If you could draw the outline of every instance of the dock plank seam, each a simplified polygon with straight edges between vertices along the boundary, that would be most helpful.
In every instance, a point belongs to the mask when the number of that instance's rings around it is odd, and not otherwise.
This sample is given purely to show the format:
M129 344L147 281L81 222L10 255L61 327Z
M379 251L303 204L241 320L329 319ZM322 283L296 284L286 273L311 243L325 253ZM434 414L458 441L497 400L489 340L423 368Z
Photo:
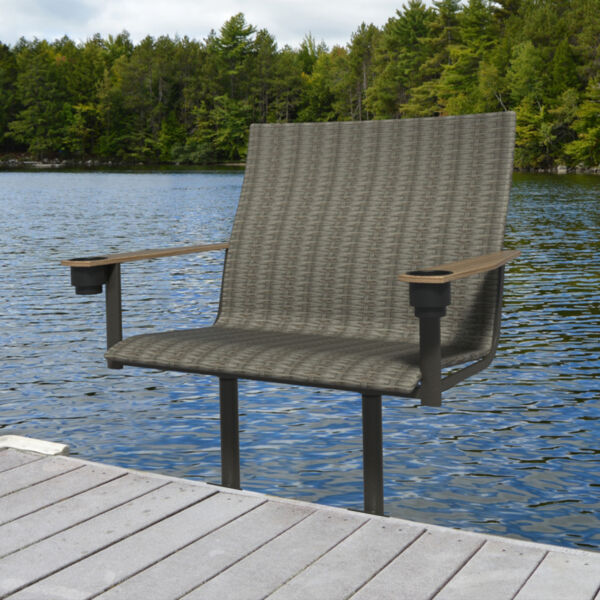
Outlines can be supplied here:
M293 579L301 574L334 549L358 531L368 523L371 519L366 519L346 535L341 538L306 565L287 579L274 589L269 592L265 599L272 595ZM296 523L293 527L289 528L288 530L298 525L300 523ZM282 535L283 531L280 535Z
M113 482L128 475L124 472L122 473L116 473L115 476L105 481L92 485L87 488L70 494L55 500L28 512L0 523L0 527L31 515L55 505L97 488L108 483ZM45 483L50 480L44 480L18 491L23 491ZM80 468L84 468L84 465L78 468L58 475L55 477L60 477L68 473L72 473Z
M31 458L33 459L22 464L14 465L4 470L0 465L0 474L4 474L14 469L18 469L22 466L37 462L45 458L47 458L41 454L40 456ZM4 452L8 453L9 448L0 448L0 453L4 453Z
M8 594L0 596L0 600L11 596L73 565L100 552L133 535L140 532L165 519L201 502L210 497L214 496L217 492L211 494L171 512L167 517L160 518L148 525L144 526L132 533L127 534L88 553L60 566L50 572L29 581L23 585L10 591ZM176 486L176 482L171 482L153 489L137 497L139 498L152 493L171 485ZM105 514L120 507L113 507L108 511L104 511L95 515L91 519L87 519L83 522L89 521L103 514ZM81 524L78 524L65 529L63 532L72 529ZM39 541L28 546L29 548L40 542ZM59 534L55 534L45 539L48 539Z
M516 591L511 600L517 597L521 591L530 580L538 569L539 569L541 565L548 555L550 551L545 551L535 567L529 574L523 582Z
M142 493L130 497L111 507L100 511L88 517L74 523L64 528L42 537L0 556L0 560L50 538L63 533L71 529L109 512L143 496L155 492L169 484L166 482L158 486ZM81 492L82 494L102 486L95 486ZM100 484L103 485L113 482L113 480ZM65 497L61 502L70 499ZM5 525L11 522L7 522L1 526ZM130 474L125 473L124 477ZM52 505L40 509L48 508ZM76 494L74 497L81 494ZM28 516L35 513L30 513ZM58 502L53 505L59 504Z
M394 556L382 566L379 570L375 572L349 595L345 600L349 600L355 596L377 576L394 561L406 551L414 544L423 536L427 533L427 529L423 527L423 530L411 541L405 546Z
M159 557L141 568L127 574L119 580L115 580L102 589L94 591L88 598L95 598L118 587L129 580L173 555L181 551L205 537L218 531L222 528L254 510L268 502L269 500L265 499L257 505L242 509L243 511L229 518L223 522L195 538L167 552L162 552ZM60 569L36 582L39 583L46 579L89 559L100 552L104 552L121 543L126 542L148 530L170 520L178 514L191 509L209 499L214 498L223 492L217 491L205 497L152 523L101 549L88 555L77 561Z
M3 600L47 578L72 565L109 547L129 536L125 537L91 552L83 557L79 557L71 562L41 576L31 580L17 588L4 595L0 595L0 600ZM166 487L168 483L152 489L134 498L109 509L96 514L89 518L68 527L59 532L56 532L42 539L11 552L2 557L2 559L31 547L45 540L65 532L106 513L145 495L155 492L160 489Z
M434 592L430 597L429 600L434 600L444 589L468 564L482 549L488 541L484 539L478 547L468 556L466 558L450 575Z
M272 500L266 499L264 501L240 514L203 535L173 551L166 554L161 558L137 572L131 574L126 578L93 596L90 598L95 598L108 591L117 587L126 581L140 574L173 555L183 550L232 523L238 519L254 511ZM267 539L245 554L241 554L233 564L224 567L209 577L198 583L172 600L178 600L193 592L212 579L218 576L229 568L266 545L290 529L303 521L316 511L316 509L308 513L299 520Z
M260 550L293 528L297 526L309 517L317 512L317 509L314 509L299 520L288 527L279 532L240 557L233 563L221 569L220 570L188 590L184 593L178 596L173 600L180 600L191 593L197 590L210 581L226 571ZM273 590L268 594L270 595L277 590Z
M73 472L83 468L84 467L79 465L72 468L66 470L62 472L50 475L44 479L30 483L19 488L14 489L4 494L0 494L0 498L4 498L13 494L20 491L30 488L40 483L50 481L64 474ZM14 469L18 469L29 465L33 463L27 463L27 464L16 467ZM13 469L6 470L2 473L5 474ZM37 460L32 462L38 462Z
M274 587L270 588L262 598L269 597L299 574L306 568L313 564L362 527L370 520L365 514L363 519L356 519L354 515L344 516L343 521L350 521L350 528L346 534L339 538L337 533L331 533L334 537L335 541L327 540L323 542L324 549L309 562L291 574L284 580L275 584ZM251 561L260 551L264 549L268 550L268 546L272 544L276 545L284 535L291 532L293 536L295 528L301 528L305 521L313 516L317 518L330 512L318 506L313 512L290 527L270 539L268 543L262 544L250 552L242 559L237 561L221 571L218 575L228 575L228 571L237 570L247 560ZM178 596L177 600L186 599L193 596L195 592L200 591L201 593L203 587L214 581L218 576L214 575L182 596ZM329 514L328 519L333 517Z
M94 595L90 598L94 598L108 591L117 587L126 581L140 574L173 555L183 550L207 536L212 534L243 516L253 511L267 503L266 498L263 502L252 507L224 522L189 542L163 555L159 558L138 571L133 572L123 579L112 584L98 593ZM163 521L170 518L177 513L172 514L150 525L147 529L154 526ZM210 495L196 503L197 504L223 492L218 491ZM133 537L145 529L143 529L127 537ZM192 505L182 510L190 509Z

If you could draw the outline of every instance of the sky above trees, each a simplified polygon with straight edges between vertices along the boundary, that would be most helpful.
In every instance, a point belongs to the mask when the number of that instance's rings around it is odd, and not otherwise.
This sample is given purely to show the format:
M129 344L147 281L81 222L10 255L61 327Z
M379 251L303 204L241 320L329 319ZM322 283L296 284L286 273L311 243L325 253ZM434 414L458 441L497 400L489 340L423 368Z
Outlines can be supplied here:
M361 22L382 26L401 4L387 0L330 0L326 2L319 0L262 0L258 3L243 0L121 0L0 0L0 41L12 46L20 37L53 40L66 35L75 40L83 41L97 33L105 36L127 30L135 43L147 36L176 35L199 39L205 38L213 28L216 32L231 15L243 12L249 22L267 28L280 45L298 46L307 33L330 46L337 44L344 45Z

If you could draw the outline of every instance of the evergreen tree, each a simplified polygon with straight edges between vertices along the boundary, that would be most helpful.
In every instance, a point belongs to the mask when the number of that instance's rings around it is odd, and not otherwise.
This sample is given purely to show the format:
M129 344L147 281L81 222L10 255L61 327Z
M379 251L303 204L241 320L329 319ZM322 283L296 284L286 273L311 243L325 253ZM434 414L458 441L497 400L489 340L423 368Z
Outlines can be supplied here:
M247 65L248 59L253 53L255 49L255 41L253 36L256 32L256 28L246 23L243 13L238 13L229 19L220 29L220 34L215 40L219 72L226 83L227 93L231 98L240 99L244 97L246 91L245 86L247 82Z
M321 54L325 53L329 50L324 42L318 43L310 33L305 36L300 45L298 56L303 73L307 75L311 75L315 64Z
M575 118L572 126L578 135L577 139L571 142L566 146L565 151L574 163L586 166L600 166L600 79L590 81L585 93L584 100L576 111Z
M254 45L254 55L251 62L250 83L250 92L249 96L255 100L252 120L256 122L267 122L271 114L271 110L275 95L277 68L277 45L273 36L267 30L263 29L257 33Z
M400 106L410 99L410 90L421 82L419 74L420 67L429 57L429 47L422 41L429 36L431 23L434 17L434 10L427 7L419 0L409 0L408 5L403 5L402 12L396 10L396 16L388 20L379 39L375 53L375 80L367 92L366 106L377 118L394 117L400 116Z
M430 57L420 66L420 77L424 82L412 89L409 101L401 107L403 115L410 117L432 116L440 114L443 110L439 97L439 80L444 70L452 64L450 49L460 42L459 19L460 5L458 0L442 0L434 2L435 10L435 15L430 25L430 34L421 41L429 47Z
M17 76L18 70L15 56L5 44L0 43L0 150L7 150L10 148L9 129L9 125L15 118L19 108L16 89Z
M353 34L348 49L347 93L349 94L349 116L353 119L360 120L369 119L371 116L365 104L366 93L374 79L373 64L375 49L379 36L379 30L373 25L362 24Z
M148 37L134 44L127 31L105 39L97 34L81 44L64 37L53 42L21 39L13 48L0 44L0 151L26 151L35 156L103 157L145 162L206 162L244 158L250 123L409 117L503 110L517 111L516 164L523 168L548 168L558 164L596 165L600 68L600 0L465 0L436 0L431 8L419 0L409 0L381 29L364 23L354 32L348 45L331 49L308 33L298 48L278 48L274 37L265 29L258 30L239 12L200 42L186 38Z
M303 73L303 78L306 83L301 101L301 107L298 114L299 121L332 121L346 118L351 109L351 103L346 79L348 55L347 50L336 45L329 53L320 54L310 75Z
M534 46L529 40L515 47L512 60L506 76L512 102L517 106L524 98L528 98L539 103L543 102L544 98L544 86L545 72L543 58Z
M481 100L479 93L479 67L485 56L492 49L497 32L496 25L489 8L483 0L470 0L459 14L459 23L460 39L449 46L449 63L445 65L437 88L439 103L442 107L442 114L461 114L479 111Z
M278 53L275 66L274 81L274 98L271 104L271 109L268 120L277 121L290 122L296 120L305 83L305 78L303 78L303 69L299 53L287 46Z
M16 83L17 97L23 108L19 111L15 119L9 123L10 136L16 141L26 145L29 152L39 158L65 151L65 132L71 117L73 103L79 101L71 93L73 86L73 58L70 46L62 42L52 45L45 41L36 41L29 43L22 41L19 45L16 57L18 73Z
M515 153L515 165L519 167L548 168L552 163L555 137L552 131L552 124L545 106L541 105L530 96L526 96L517 107L517 125L516 129L517 139Z

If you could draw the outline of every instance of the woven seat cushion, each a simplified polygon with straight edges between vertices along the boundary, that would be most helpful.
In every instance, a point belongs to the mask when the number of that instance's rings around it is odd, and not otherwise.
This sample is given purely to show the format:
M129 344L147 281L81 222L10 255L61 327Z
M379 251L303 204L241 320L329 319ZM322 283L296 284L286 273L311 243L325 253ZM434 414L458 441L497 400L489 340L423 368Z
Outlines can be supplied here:
M374 390L391 395L411 395L420 378L418 364L418 345L411 343L360 339L325 335L290 333L215 326L207 328L184 330L134 336L115 345L106 354L106 358L130 365L222 375L231 375L242 378L279 381L340 389L363 390ZM448 365L478 358L476 354L463 351L457 347L444 347L444 363Z

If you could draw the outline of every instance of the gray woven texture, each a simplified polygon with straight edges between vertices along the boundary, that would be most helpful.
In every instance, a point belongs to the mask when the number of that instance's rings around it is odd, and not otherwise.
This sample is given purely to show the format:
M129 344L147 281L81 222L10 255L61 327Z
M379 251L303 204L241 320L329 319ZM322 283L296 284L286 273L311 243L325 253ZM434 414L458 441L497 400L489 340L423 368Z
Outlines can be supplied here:
M498 251L502 248L512 169L515 121L513 112L451 117L360 122L252 125L247 164L225 268L219 317L213 327L138 336L122 341L107 352L107 358L129 364L350 389L378 391L394 395L411 395L421 378L418 363L418 320L408 302L408 284L397 281L398 273ZM482 357L491 350L497 291L494 274L467 278L452 284L452 303L442 323L443 363L448 366Z

